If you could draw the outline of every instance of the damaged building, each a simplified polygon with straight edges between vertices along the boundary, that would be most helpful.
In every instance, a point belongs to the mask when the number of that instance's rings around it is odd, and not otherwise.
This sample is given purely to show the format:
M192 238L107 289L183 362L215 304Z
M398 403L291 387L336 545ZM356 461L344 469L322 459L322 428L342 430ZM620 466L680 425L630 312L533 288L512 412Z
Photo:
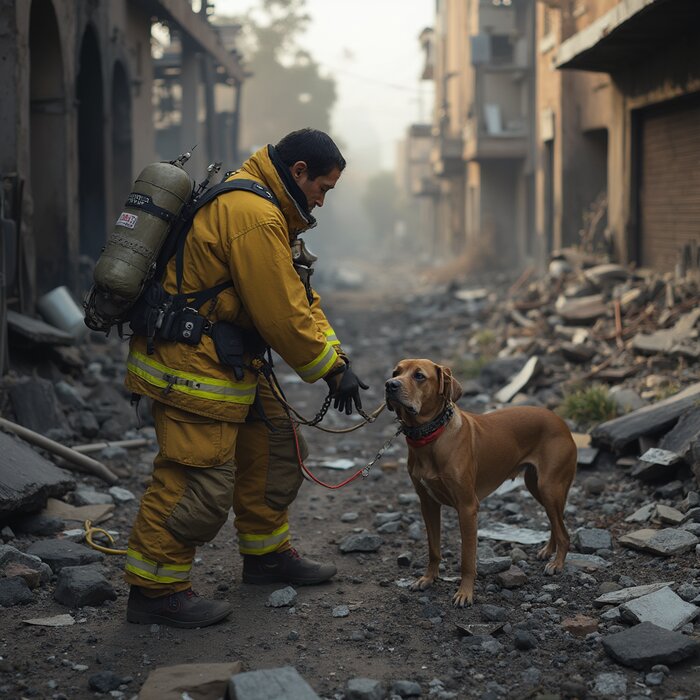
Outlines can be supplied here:
M424 79L434 80L436 97L431 128L432 149L421 167L430 164L431 172L411 194L425 197L435 211L435 248L444 259L464 251L494 266L515 269L531 263L543 268L552 251L576 244L623 262L665 271L696 266L700 210L698 197L700 146L700 62L696 49L700 31L700 5L690 0L438 0L434 27L422 32L420 39L425 56Z
M0 78L6 99L0 101L0 113L4 127L0 136L0 155L3 283L1 296L2 366L6 367L6 310L33 316L37 297L65 284L79 301L90 282L92 267L140 169L158 157L154 104L161 104L153 85L178 83L179 119L168 143L183 152L197 145L191 172L213 159L233 162L236 155L235 130L222 133L222 126L234 126L244 74L239 56L226 48L208 20L208 2L196 13L188 0L0 0ZM152 28L156 24L179 45L176 64L165 66L154 61Z

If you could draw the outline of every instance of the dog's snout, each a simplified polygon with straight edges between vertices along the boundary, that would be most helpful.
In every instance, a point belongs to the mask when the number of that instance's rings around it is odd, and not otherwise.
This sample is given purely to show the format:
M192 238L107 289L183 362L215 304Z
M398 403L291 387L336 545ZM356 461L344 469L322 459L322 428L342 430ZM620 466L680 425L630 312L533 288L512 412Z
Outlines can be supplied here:
M385 381L385 388L386 392L392 393L398 391L401 385L400 380L393 378Z

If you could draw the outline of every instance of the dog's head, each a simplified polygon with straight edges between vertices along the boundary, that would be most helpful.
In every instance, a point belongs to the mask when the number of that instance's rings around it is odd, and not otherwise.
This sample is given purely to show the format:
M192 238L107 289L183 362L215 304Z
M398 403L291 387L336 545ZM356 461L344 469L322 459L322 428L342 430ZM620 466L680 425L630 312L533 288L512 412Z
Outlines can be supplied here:
M399 418L404 420L412 416L414 422L422 417L431 417L442 408L446 401L455 401L462 395L462 388L458 381L453 377L450 369L426 359L404 359L397 364L390 379L385 382L385 396L388 409L396 412Z

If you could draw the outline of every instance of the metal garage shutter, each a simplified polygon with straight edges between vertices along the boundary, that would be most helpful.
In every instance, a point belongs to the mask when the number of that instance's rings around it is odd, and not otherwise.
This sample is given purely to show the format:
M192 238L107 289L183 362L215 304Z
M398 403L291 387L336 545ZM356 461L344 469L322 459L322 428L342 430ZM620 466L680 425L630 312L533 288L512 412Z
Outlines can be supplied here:
M686 243L700 240L700 102L689 103L659 110L650 111L641 117L640 192L640 239L641 264L662 271L672 270L679 259L679 252Z

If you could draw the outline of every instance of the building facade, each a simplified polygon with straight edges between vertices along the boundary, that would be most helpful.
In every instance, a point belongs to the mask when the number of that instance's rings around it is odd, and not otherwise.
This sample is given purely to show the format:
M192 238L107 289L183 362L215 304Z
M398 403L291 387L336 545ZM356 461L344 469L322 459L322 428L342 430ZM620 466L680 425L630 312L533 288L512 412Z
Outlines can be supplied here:
M3 261L5 272L2 300L3 320L6 306L33 316L36 297L60 285L67 285L79 299L89 283L93 266L139 170L156 158L153 95L152 24L163 21L185 46L180 71L184 109L182 149L189 150L196 141L202 162L216 157L217 141L207 133L214 113L203 90L202 67L205 60L221 81L236 87L245 77L237 57L225 49L203 13L195 14L187 0L0 0L0 76L3 98L0 102L0 175L2 179Z
M576 212L588 202L595 191L607 191L607 240L616 259L666 272L692 261L683 260L689 249L696 250L700 237L700 52L700 4L691 0L567 0L548 6L560 29L551 58L563 86L560 103L561 121L568 133L561 134L559 176L565 184L559 186L560 221L558 230L563 240L575 240ZM580 184L569 173L581 171L581 157L585 167L600 171L596 182L590 177ZM577 104L578 115L563 112Z
M443 258L464 251L492 267L520 268L531 263L543 269L553 251L572 245L611 256L615 260L666 271L692 264L697 266L700 225L700 40L700 2L692 0L436 0L435 27L422 33L421 43L426 56L426 75L436 82L430 160L437 184L435 246Z

